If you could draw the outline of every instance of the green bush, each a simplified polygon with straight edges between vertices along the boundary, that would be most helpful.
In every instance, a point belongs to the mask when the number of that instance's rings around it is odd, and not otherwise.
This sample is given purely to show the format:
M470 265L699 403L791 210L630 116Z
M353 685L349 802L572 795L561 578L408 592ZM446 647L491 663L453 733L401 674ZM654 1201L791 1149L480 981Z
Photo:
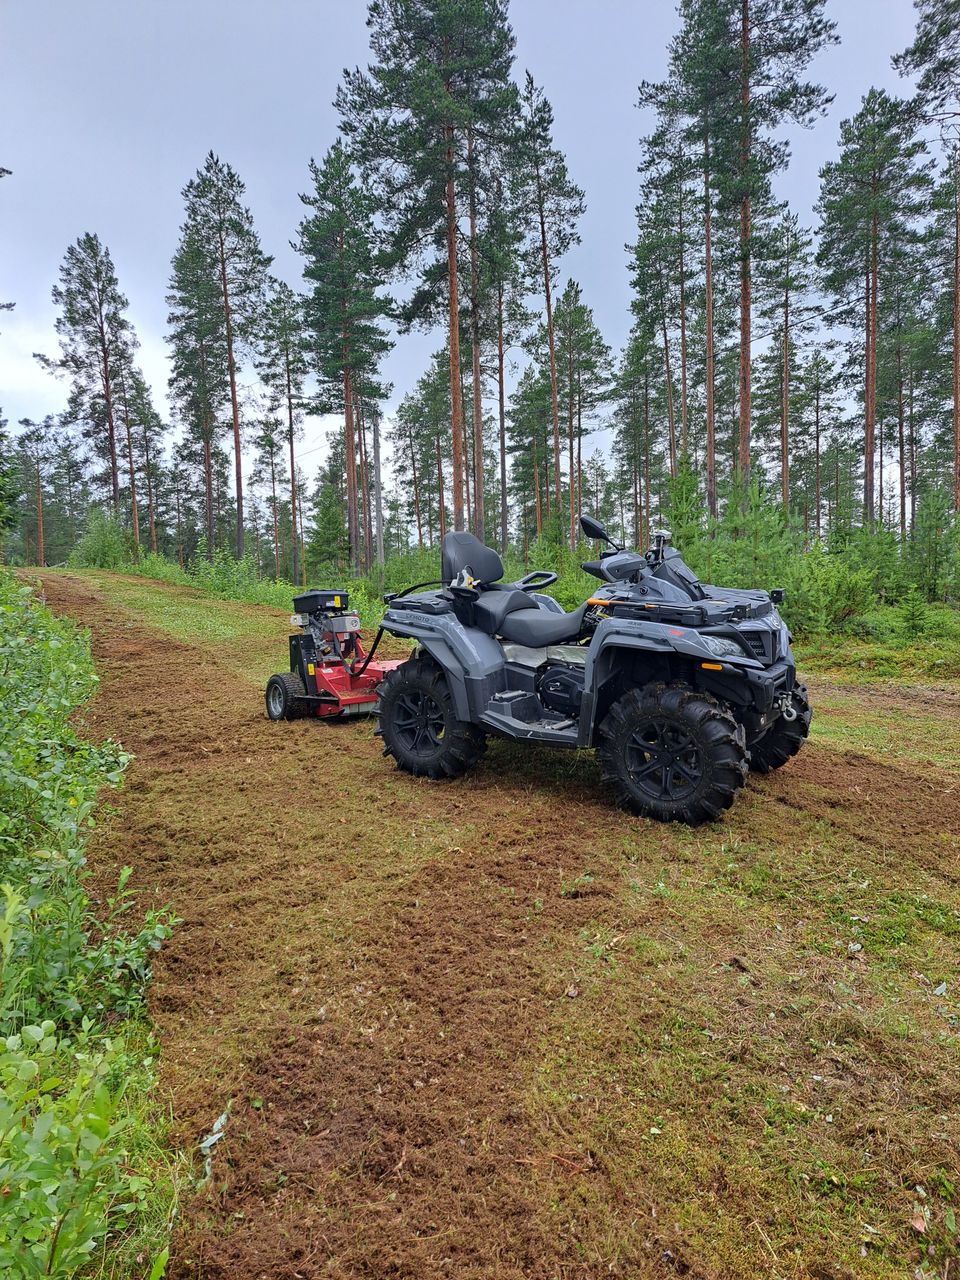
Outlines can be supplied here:
M133 562L133 549L132 538L118 523L97 510L92 510L86 531L72 550L68 559L68 566L72 568L97 568L117 570L126 568Z
M119 785L128 758L114 743L93 744L80 739L69 719L97 685L85 637L69 624L56 619L7 573L0 571L0 670L4 672L5 696L0 702L0 1184L4 1189L0 1219L0 1273L14 1275L73 1275L107 1234L128 1229L151 1180L130 1167L130 1147L147 1122L133 1113L126 1095L143 1097L153 1084L150 1063L131 1059L124 1019L140 1016L152 958L175 924L169 911L153 912L129 932L122 927L133 906L126 868L104 914L94 913L84 883L84 849L99 788Z
M130 1164L132 1141L130 1117L123 1104L130 1063L122 1039L96 1036L89 1022L70 1038L59 1038L54 1021L47 1020L38 1025L31 1024L0 1041L0 1166L3 1172L3 1209L0 1215L0 1273L16 1277L70 1276L86 1266L108 1232L123 1231L142 1207L148 1183Z

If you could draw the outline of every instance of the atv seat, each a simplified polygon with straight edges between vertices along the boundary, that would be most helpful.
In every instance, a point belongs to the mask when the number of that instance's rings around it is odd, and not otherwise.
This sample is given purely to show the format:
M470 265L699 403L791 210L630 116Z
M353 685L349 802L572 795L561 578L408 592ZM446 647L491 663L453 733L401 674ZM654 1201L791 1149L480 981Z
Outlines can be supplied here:
M445 535L442 546L441 575L445 583L451 582L466 568L478 583L479 595L473 608L476 626L491 636L501 636L509 641L529 647L540 647L578 639L586 608L586 604L569 614L554 612L541 607L536 600L513 584L499 584L505 570L498 554L469 533L451 531Z
M498 633L506 640L529 647L542 647L576 640L579 636L587 607L586 603L570 613L557 613L540 608L510 612L504 618Z

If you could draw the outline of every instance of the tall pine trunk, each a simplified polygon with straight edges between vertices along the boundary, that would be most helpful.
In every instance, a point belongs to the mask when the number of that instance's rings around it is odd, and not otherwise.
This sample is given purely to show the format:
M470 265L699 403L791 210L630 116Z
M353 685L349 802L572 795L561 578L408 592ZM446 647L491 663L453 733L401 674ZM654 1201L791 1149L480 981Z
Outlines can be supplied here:
M35 470L35 495L37 538L37 563L40 568L45 566L45 547L43 513L43 501L41 471L38 461Z
M821 441L820 400L821 390L818 370L814 394L814 451L815 473L815 524L817 540L821 539Z
M686 309L685 264L685 252L683 214L683 185L681 180L678 214L679 260L680 351L681 375L681 403L680 410L681 432L681 452L686 455L688 451L688 413Z
M503 303L503 287L501 282L498 286L498 352L497 356L498 372L499 455L500 475L500 537L502 554L506 555L508 547L508 512L505 410L505 375Z
M709 514L715 519L718 512L717 500L714 387L714 337L712 235L712 203L710 189L710 164L709 137L706 131L704 137L704 226L705 260L705 362L706 492Z
M953 486L955 511L960 512L960 146L954 152L954 259L953 282L952 319L953 351L952 356L953 432Z
M143 431L145 470L147 488L148 520L150 548L152 553L157 554L157 544L154 493L150 450L149 431L145 421L142 425Z
M244 551L243 484L239 405L237 386L232 313L228 283L224 237L221 229L219 233L219 251L221 284L224 312L228 370L230 393L235 462L236 506L236 554L238 559L242 558Z
M356 408L360 479L360 512L363 536L363 563L365 572L369 572L372 566L372 533L369 472L367 452L366 425L362 398L357 401Z
M130 491L131 517L131 524L134 547L134 558L139 562L140 546L140 535L136 488L136 475L131 428L129 418L129 411L124 397L123 415L126 435L128 471Z
M212 429L212 415L208 414L205 426L203 443L206 523L207 544L207 553L208 559L212 564L214 557L216 533L215 504L212 469L212 447L211 443Z
M448 174L445 190L447 244L450 378L452 431L452 463L453 525L455 530L464 530L464 425L461 380L457 245L457 210L455 180L453 168L453 141L454 131L452 125L446 127L447 148L446 155ZM449 82L446 87L449 94Z
M467 140L469 183L470 289L470 327L472 378L473 461L473 487L474 491L473 512L474 533L482 543L485 539L484 481L483 464L483 418L480 349L479 288L479 273L477 231L477 207L474 144L473 130L469 128Z
M275 580L280 580L280 554L278 509L276 484L275 450L271 447L270 463L271 479L271 502L273 529L273 537L275 572Z
M740 338L739 365L739 419L737 465L741 481L745 487L748 482L751 456L751 353L752 331L751 315L752 295L751 247L752 231L751 193L749 176L751 155L750 100L750 63L749 0L741 0L741 95L740 179L743 185L741 193L739 234L740 246Z
M418 547L422 550L424 546L420 489L416 461L416 452L412 424L408 428L408 439L409 443L412 475L414 512L417 529ZM432 544L432 528L429 535Z
M648 546L650 541L651 491L650 460L650 426L649 403L649 372L645 370L644 387L644 531L643 546Z
M435 439L438 488L438 520L440 540L442 541L446 532L446 521L444 485L440 439L438 434Z
M572 331L568 341L568 405L569 483L569 533L571 550L576 548L576 511L577 489L575 466L574 437L573 340Z
M374 408L372 416L373 458L373 502L375 551L377 564L382 567L385 561L384 542L384 522L382 492L382 479L380 437L380 419L379 408Z
M790 303L789 286L784 293L782 346L782 385L781 408L781 484L784 524L789 523L790 501L789 423L789 411L790 395L789 372L790 316Z
M98 316L97 323L100 349L101 367L101 380L107 418L109 463L110 467L112 503L114 518L119 514L119 471L116 440L115 417L110 345L107 335L103 311L103 298L98 288L97 301Z
M553 435L553 453L556 509L559 515L562 503L560 460L560 444L558 390L550 270L549 254L545 220L545 199L539 165L536 170L536 183L546 315L551 389L551 408ZM548 515L549 511L549 497L548 493Z
M295 457L295 427L290 359L289 351L285 350L285 371L288 426L288 437L291 489L291 529L292 581L295 585L300 578L297 508L297 491Z
M665 374L665 385L668 425L669 462L671 478L677 475L676 437L671 363L667 328L666 303L666 292L661 275L660 279L661 317L661 325Z
M877 335L878 245L878 217L874 213L871 228L867 288L867 333L866 337L867 357L865 392L864 437L864 516L866 523L872 525L875 518L875 445L876 413ZM876 175L873 181L874 198L876 194Z
M344 398L345 456L349 565L351 572L355 573L359 566L359 536L356 451L352 378L350 369L347 364L346 351L344 346L343 390Z
M907 533L906 451L904 398L904 388L901 347L898 340L896 352L897 386L898 465L900 497L900 524L901 546L905 545Z

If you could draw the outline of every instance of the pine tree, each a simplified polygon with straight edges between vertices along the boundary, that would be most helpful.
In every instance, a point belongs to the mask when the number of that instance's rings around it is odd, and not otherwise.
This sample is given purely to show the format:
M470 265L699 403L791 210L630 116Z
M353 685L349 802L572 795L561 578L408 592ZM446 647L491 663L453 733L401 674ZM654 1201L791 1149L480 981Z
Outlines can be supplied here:
M374 61L367 72L347 71L336 101L344 128L378 197L377 208L388 239L390 264L398 272L420 264L421 284L404 313L408 323L432 320L437 286L446 283L453 462L453 516L455 528L464 528L465 439L460 352L459 239L463 189L467 186L467 151L469 140L498 127L513 96L510 74L514 43L503 0L371 0L367 16ZM425 245L436 244L439 256L423 261Z
M543 92L527 72L521 96L522 129L520 134L518 167L527 193L527 202L535 218L529 254L531 266L535 263L543 286L546 315L547 350L549 360L555 502L558 514L562 506L560 450L559 403L552 296L558 262L570 247L580 242L578 223L585 210L585 194L570 178L563 153L553 144L553 111Z
M253 484L267 487L273 557L273 575L276 580L281 578L278 484L283 466L283 442L282 427L275 420L267 419L262 423L254 441L256 451L252 479Z
M481 242L481 269L485 294L492 300L493 326L495 333L498 412L499 526L501 553L506 554L509 543L509 503L507 459L506 400L506 363L508 350L521 342L531 323L532 318L524 303L525 284L521 251L523 238L522 185L515 167L508 163L493 179L488 199L485 232Z
M557 303L555 325L559 399L564 404L568 453L569 540L571 548L575 548L579 539L578 519L582 481L582 444L584 435L590 430L597 412L610 396L613 377L611 354L595 322L591 309L583 302L581 287L570 279Z
M242 203L246 187L235 170L211 151L195 177L184 186L185 220L181 230L181 244L189 240L210 296L217 295L226 352L226 374L229 386L233 438L236 504L236 554L239 559L244 553L243 486L240 406L237 379L240 352L252 345L263 308L264 282L272 259L263 254L250 210Z
M16 504L19 491L17 481L14 449L7 430L8 422L0 413L0 537L15 524L17 515Z
M46 487L55 449L56 420L48 415L41 424L25 418L19 421L20 430L17 441L21 464L21 490L25 499L24 515L27 522L32 518L34 537L34 564L43 568L47 562L45 538L45 525ZM24 547L29 548L29 537L26 526L24 532ZM27 553L27 562L31 562Z
M954 509L960 512L960 0L915 0L918 19L914 44L893 60L900 73L917 75L917 104L923 119L938 126L945 151L950 200L944 202L951 215L952 259L950 301L952 346L951 359L952 378L951 393L953 428L952 488Z
M105 456L108 469L108 490L115 515L119 513L120 491L117 434L117 377L137 342L126 312L128 303L120 288L110 253L95 234L86 233L67 249L51 299L60 310L55 326L61 350L59 358L36 357L49 371L69 379L70 417L85 422L99 453Z
M765 243L760 272L761 313L774 335L773 353L777 363L776 386L779 401L777 414L781 501L785 521L790 514L791 404L792 382L799 370L798 340L809 328L814 318L811 243L810 234L801 224L796 214L782 209L764 236Z
M819 204L820 238L817 260L832 298L834 321L862 328L864 353L862 394L864 409L863 461L864 520L872 524L878 511L875 494L878 337L881 286L886 286L888 258L895 260L894 248L917 232L917 223L926 202L930 181L924 159L926 147L916 130L916 117L907 104L881 90L871 89L856 116L841 123L841 149L839 158L823 166Z
M190 230L184 230L174 257L167 301L170 307L168 340L171 350L170 396L188 432L187 448L181 451L182 461L189 462L194 445L202 479L206 555L212 560L216 543L216 511L214 477L214 461L224 424L223 417L230 403L229 364L221 290L209 271L207 253Z
M271 410L281 409L285 415L291 486L290 495L292 580L296 584L301 580L299 546L295 443L299 434L308 364L304 327L303 300L284 282L272 277L268 281L269 291L259 338L260 352L258 371L269 392Z
M383 280L369 230L375 207L370 197L355 181L346 147L339 140L327 153L321 165L311 160L312 191L300 198L312 212L301 222L296 247L304 258L304 276L311 287L304 305L311 358L321 383L321 397L325 408L334 406L344 413L347 512L351 567L359 564L361 542L358 497L357 406L374 388L379 360L390 347L380 323L388 310L388 302L377 292Z

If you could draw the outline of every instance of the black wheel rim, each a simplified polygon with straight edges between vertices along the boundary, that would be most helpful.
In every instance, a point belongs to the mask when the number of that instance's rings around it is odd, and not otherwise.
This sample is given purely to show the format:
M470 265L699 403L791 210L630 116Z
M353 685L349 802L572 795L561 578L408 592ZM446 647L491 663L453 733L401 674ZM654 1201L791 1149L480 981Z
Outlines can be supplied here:
M701 751L691 732L683 725L664 718L651 718L634 731L626 744L625 759L627 771L632 784L649 799L659 801L676 801L687 799L696 789L702 778L703 768Z
M401 745L410 753L425 755L433 754L441 745L444 731L444 714L439 702L428 692L421 690L410 690L400 694L395 705L393 719L394 732Z

